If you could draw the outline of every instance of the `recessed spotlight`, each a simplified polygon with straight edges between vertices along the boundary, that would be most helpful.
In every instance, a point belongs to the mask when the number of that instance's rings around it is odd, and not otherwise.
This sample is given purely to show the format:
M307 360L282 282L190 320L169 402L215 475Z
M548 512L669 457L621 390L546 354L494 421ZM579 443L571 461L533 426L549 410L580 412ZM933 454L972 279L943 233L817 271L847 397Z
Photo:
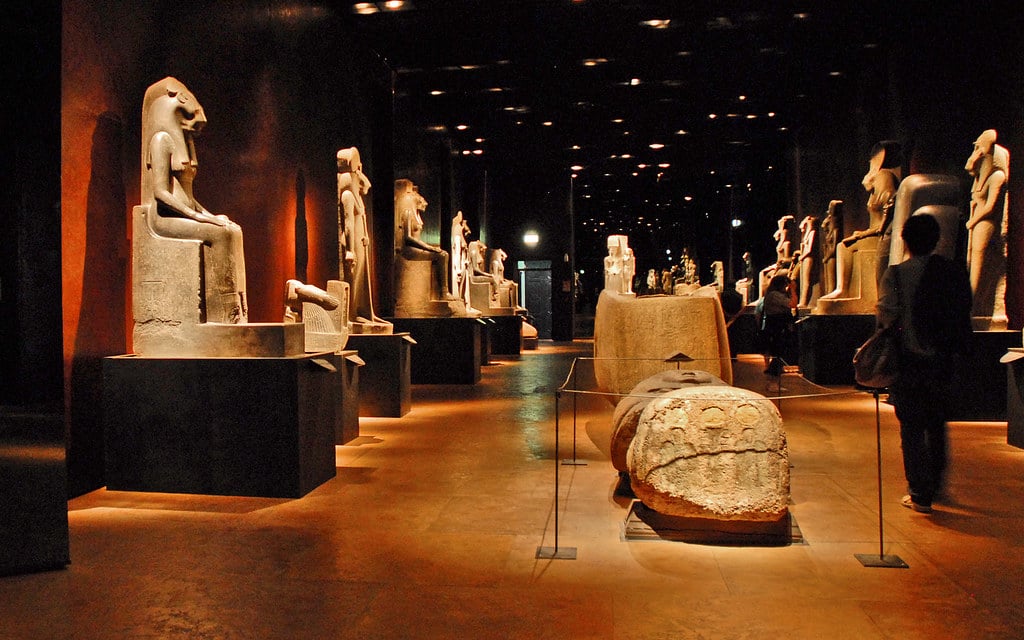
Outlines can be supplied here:
M551 121L546 121L542 122L543 127L544 126L549 127L553 125L553 122Z
M647 146L653 150L658 150L663 149L665 145L662 143L652 143Z
M632 78L629 83L630 86L638 86L641 84L641 80L638 78Z
M469 127L468 125L464 124L460 124L456 126L456 129L460 131L464 131L468 129Z
M361 2L353 4L353 11L359 15L371 15L379 12L379 10L375 4L371 2Z
M639 22L642 25L654 29L666 29L670 27L671 21L670 19L650 19Z
M582 61L583 66L590 67L594 67L608 62L607 58L589 58Z
M440 90L434 90L430 91L430 96L437 96L444 95L446 91Z
M714 113L710 113L708 116L709 119L715 119L718 117L717 114Z

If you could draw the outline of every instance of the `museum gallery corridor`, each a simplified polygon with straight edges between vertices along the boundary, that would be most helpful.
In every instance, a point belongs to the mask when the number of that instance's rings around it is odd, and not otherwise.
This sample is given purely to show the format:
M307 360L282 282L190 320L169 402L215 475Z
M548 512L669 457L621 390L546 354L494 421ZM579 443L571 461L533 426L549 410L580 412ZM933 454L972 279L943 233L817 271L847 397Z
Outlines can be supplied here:
M536 548L553 543L554 392L576 355L590 355L591 342L551 345L485 366L481 383L471 386L416 386L412 412L400 419L362 419L360 439L337 449L337 477L297 500L95 491L70 501L71 565L64 571L0 578L0 638L257 638L592 638L626 640L713 638L1024 638L1024 549L1024 452L1006 444L1006 423L952 423L949 495L929 518L898 506L904 488L896 420L883 404L882 427L886 553L898 554L910 569L863 568L853 554L878 552L874 401L864 392L781 401L792 463L792 509L804 542L781 547L727 547L655 540L624 541L622 526L629 500L615 493L617 476L606 455L611 405L593 396L579 396L578 454L587 466L560 466L560 545L577 548L577 560L537 560ZM737 384L764 385L758 359L737 362ZM561 457L569 455L571 419L564 421Z

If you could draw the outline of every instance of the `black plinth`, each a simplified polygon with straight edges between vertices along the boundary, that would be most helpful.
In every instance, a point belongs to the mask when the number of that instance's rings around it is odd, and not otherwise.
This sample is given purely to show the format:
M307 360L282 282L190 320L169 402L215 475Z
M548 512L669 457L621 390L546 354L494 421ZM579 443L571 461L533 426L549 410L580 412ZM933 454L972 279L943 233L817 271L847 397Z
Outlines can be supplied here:
M796 324L799 343L799 363L801 372L805 378L817 384L828 385L851 385L855 383L852 362L853 356L857 349L874 332L876 320L874 315L867 314L857 315L809 315Z
M59 408L43 411L26 408L0 408L0 576L6 575L64 568L69 563L69 534L67 504L68 494L64 436L64 420Z
M1000 359L1011 347L1019 347L1021 343L1021 331L975 331L966 354L952 373L954 397L948 421L1001 421L1007 419L1007 386L1003 383L1006 373Z
M734 357L741 354L761 353L761 348L758 338L759 331L753 305L747 305L732 321L727 327L731 356Z
M338 393L340 411L336 413L335 438L335 444L346 444L359 436L359 404L360 400L359 383L359 370L365 363L355 350L345 350L340 353L341 359L341 369L340 386Z
M521 355L521 337L523 317L519 315L509 315L507 316L493 316L486 318L490 323L490 341L491 353L495 355Z
M480 363L481 331L485 324L477 318L391 318L395 329L410 333L416 342L412 348L411 378L413 384L474 384L481 379Z
M1007 363L1007 403L1006 407L1007 417L1007 440L1008 444L1024 449L1024 359L1019 359Z
M277 358L147 358L127 355L103 359L104 389L105 470L108 489L115 490L298 498L335 476L335 437L341 369L341 356L329 353Z
M346 347L355 350L364 363L359 372L359 415L365 417L402 417L411 410L411 350L414 340L407 332L388 334L350 334Z

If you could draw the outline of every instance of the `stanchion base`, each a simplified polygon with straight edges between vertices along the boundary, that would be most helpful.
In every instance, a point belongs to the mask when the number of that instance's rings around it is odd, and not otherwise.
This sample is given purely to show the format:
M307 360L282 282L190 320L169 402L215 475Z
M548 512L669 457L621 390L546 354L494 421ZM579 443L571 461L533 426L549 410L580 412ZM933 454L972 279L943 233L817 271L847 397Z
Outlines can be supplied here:
M563 459L560 463L564 466L587 466L588 463L584 461L576 459Z
M910 568L899 556L889 554L881 555L877 554L854 554L864 567L883 568Z
M577 551L575 547L542 547L537 547L535 559L552 559L575 560L577 557Z

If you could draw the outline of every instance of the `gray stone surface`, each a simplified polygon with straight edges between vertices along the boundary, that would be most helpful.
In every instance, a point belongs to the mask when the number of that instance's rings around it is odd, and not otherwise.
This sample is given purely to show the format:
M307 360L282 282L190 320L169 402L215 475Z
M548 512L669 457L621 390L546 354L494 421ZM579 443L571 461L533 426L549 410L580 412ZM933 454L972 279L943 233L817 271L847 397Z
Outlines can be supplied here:
M616 406L613 416L611 447L611 459L614 467L620 471L627 471L627 452L636 432L640 416L649 403L665 393L676 389L707 385L726 385L724 381L703 371L685 370L667 370L656 374L644 380L631 390L629 395L622 398Z
M627 455L627 465L633 491L644 504L661 514L726 520L773 521L788 514L789 488L789 466L786 439L779 413L768 399L754 392L733 387L701 386L671 391L648 404L641 415L636 433Z

